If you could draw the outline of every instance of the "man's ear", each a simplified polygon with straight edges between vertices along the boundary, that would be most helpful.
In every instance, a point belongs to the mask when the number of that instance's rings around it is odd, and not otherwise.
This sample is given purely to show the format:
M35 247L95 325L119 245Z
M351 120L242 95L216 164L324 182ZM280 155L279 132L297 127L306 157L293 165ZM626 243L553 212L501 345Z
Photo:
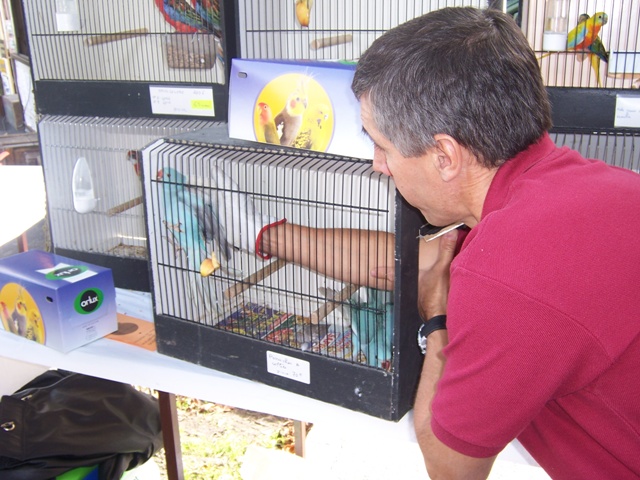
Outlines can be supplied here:
M444 182L448 182L457 177L461 172L463 165L463 150L460 144L451 136L443 134L438 134L434 136L437 144L436 153L436 166Z

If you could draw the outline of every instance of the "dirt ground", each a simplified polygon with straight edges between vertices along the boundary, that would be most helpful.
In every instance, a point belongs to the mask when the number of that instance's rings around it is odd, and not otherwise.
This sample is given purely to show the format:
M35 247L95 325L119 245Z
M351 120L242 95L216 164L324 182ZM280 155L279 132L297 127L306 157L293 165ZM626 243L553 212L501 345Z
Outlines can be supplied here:
M240 470L243 453L249 445L255 445L288 451L293 455L294 445L293 421L283 418L225 406L184 397L176 397L181 441L183 466L186 480L241 480ZM164 449L155 455L154 459L160 468L162 480L167 480Z

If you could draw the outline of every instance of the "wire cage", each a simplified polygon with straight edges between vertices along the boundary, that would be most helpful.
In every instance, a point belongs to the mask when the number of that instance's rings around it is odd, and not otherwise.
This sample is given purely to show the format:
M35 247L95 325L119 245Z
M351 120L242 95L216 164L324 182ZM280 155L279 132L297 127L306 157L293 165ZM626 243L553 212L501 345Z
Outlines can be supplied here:
M527 0L522 13L522 27L539 58L542 73L547 85L554 87L571 87L621 89L640 88L640 36L638 26L640 22L640 3L632 0Z
M254 3L250 0L237 0L238 34L238 53L240 58L251 59L340 60L357 60L374 40L388 30L406 21L431 11L450 6L471 6L480 8L491 7L503 9L516 17L519 13L520 1L508 0L379 0L375 1L361 0L347 2L339 0L272 0Z
M224 129L214 128L157 141L143 150L144 186L158 352L387 419L398 420L410 408L420 366L419 352L414 338L417 326L416 293L417 263L417 234L421 216L397 199L393 181L371 170L370 162L352 158L282 149L228 138ZM360 247L349 255L336 245L314 243L316 233L339 230L351 244L351 229L396 233L395 257L396 281L393 293L356 284L349 272L379 249L394 249L392 240ZM255 255L255 240L261 224L287 218L287 224L309 228L308 236L295 236L285 241L286 249L296 249L309 263L287 257L264 260ZM221 265L211 274L202 268L212 258ZM331 274L321 269L321 264L333 265ZM396 234L406 228L413 234L400 237ZM404 318L404 330L400 332L400 318Z
M593 132L587 133L576 131L555 132L550 135L557 146L566 146L581 153L586 158L599 159L611 165L628 169L640 174L640 136L631 131L604 132Z
M139 150L156 139L169 135L201 129L216 123L211 121L140 118L131 119L44 115L39 123L39 136L47 195L47 206L53 246L55 253L112 268L116 286L149 291L144 214L142 202L142 185L139 173Z
M31 54L31 63L36 95L36 103L41 113L58 114L118 116L147 116L165 114L208 117L223 120L226 114L226 100L227 66L234 51L233 38L227 39L224 14L233 16L233 11L225 12L224 0L190 0L179 2L167 0L114 0L106 3L93 0L30 0L24 2L25 17ZM157 87L192 85L197 106L177 107L168 112L161 107L173 99L173 103L180 104L180 97L189 96L184 90L169 94Z

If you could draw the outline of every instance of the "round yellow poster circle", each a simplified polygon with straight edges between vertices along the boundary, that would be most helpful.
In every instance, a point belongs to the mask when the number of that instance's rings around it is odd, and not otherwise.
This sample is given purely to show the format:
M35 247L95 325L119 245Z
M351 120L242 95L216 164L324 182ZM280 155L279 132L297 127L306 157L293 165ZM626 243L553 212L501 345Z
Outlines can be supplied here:
M38 307L35 301L26 289L21 285L14 283L8 283L0 291L0 316L5 330L16 334L41 344L45 344L45 330L43 321Z
M309 75L293 73L278 76L265 85L256 100L254 111L254 129L255 137L258 142L268 143L325 152L330 144L333 136L334 128L334 113L330 97L321 85Z

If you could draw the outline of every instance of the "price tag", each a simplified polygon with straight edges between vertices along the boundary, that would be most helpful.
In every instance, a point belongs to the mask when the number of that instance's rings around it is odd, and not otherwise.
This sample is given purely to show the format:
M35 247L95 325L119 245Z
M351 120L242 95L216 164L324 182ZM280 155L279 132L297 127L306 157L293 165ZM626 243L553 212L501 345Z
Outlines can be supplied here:
M270 373L297 381L306 384L310 384L310 366L309 362L274 352L267 351L267 371Z
M215 117L213 90L208 87L179 87L149 86L152 113L157 114L171 115L204 116Z
M623 127L640 128L640 97L636 95L632 96L630 95L616 95L616 106L614 126L617 127Z

